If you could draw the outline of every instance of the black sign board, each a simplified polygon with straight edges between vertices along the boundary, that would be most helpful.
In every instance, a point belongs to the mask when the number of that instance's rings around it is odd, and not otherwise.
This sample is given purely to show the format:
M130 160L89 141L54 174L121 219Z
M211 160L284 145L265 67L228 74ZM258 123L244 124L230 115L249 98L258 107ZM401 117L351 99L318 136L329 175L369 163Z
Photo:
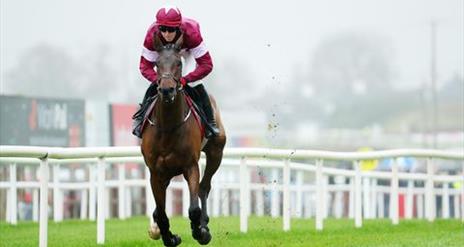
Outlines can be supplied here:
M74 147L85 146L85 101L79 100L32 98L17 96L8 96L2 95L0 98L0 145L22 145L45 146Z

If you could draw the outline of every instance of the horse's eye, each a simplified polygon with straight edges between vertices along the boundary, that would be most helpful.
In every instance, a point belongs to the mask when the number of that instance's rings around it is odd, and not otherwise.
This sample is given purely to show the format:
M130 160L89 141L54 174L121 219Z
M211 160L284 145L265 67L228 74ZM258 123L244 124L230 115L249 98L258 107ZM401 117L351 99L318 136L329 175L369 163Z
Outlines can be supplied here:
M180 61L178 61L177 64L177 66L181 67L182 66L182 62Z

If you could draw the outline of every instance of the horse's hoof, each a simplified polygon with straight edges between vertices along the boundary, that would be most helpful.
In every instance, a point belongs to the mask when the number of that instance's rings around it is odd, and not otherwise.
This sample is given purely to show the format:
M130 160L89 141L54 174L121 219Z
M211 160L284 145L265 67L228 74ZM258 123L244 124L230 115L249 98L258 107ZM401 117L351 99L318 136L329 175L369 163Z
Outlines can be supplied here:
M165 238L163 236L163 242L165 246L174 247L174 246L178 246L182 242L180 237L178 235L172 234L170 235L172 236Z
M154 240L159 240L161 236L159 227L158 227L157 223L155 223L151 225L148 231L149 237Z
M209 243L211 241L212 237L207 227L201 227L198 231L193 234L195 239L197 240L200 245L205 245Z

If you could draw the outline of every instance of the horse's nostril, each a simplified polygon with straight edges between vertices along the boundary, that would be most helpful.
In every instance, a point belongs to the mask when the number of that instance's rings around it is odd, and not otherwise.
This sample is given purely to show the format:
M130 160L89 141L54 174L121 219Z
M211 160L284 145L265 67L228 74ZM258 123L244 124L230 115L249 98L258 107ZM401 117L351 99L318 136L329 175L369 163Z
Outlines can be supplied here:
M174 93L175 89L176 88L171 88L171 87L169 88L161 88L160 91L163 95L164 96L168 96L173 93Z
M168 90L164 88L160 89L160 91L163 95L167 95L168 94Z

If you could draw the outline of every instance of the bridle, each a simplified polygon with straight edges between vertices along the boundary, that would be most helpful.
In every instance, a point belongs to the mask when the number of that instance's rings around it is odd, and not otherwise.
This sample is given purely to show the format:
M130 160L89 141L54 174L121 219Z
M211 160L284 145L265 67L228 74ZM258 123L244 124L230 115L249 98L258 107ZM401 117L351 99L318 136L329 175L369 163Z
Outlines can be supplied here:
M184 124L185 124L191 114L191 110L189 107L186 115L182 121L171 127L165 128L163 128L158 125L156 125L155 121L150 118L148 118L150 125L154 126L161 132L165 133L169 133L174 131L179 128ZM176 83L176 89L177 93L184 93L185 95L185 91L183 86L180 80L180 78L176 77L173 73L169 72L165 72L165 73L160 74L156 82L159 86L162 79L171 79L175 81ZM182 70L182 63L180 63L180 70ZM169 47L165 47L163 48L169 49ZM160 62L156 61L157 65Z
M178 86L178 91L182 91L183 89L183 87L180 81L180 78L176 78L172 73L162 73L158 78L156 84L157 82L158 86L162 78L163 79L171 79L175 81L176 83L177 88Z
M175 81L178 88L178 90L182 90L183 87L180 81L180 78L175 77L175 76L173 73L169 72L165 72L160 75L157 80L158 86L161 79L171 79ZM178 53L179 51L173 44L169 44L162 47L162 50L174 50ZM180 67L180 71L182 71L182 69L183 65L180 59L179 60L175 62L178 62ZM159 66L160 62L161 61L156 61L157 66ZM168 56L173 56L172 54Z

